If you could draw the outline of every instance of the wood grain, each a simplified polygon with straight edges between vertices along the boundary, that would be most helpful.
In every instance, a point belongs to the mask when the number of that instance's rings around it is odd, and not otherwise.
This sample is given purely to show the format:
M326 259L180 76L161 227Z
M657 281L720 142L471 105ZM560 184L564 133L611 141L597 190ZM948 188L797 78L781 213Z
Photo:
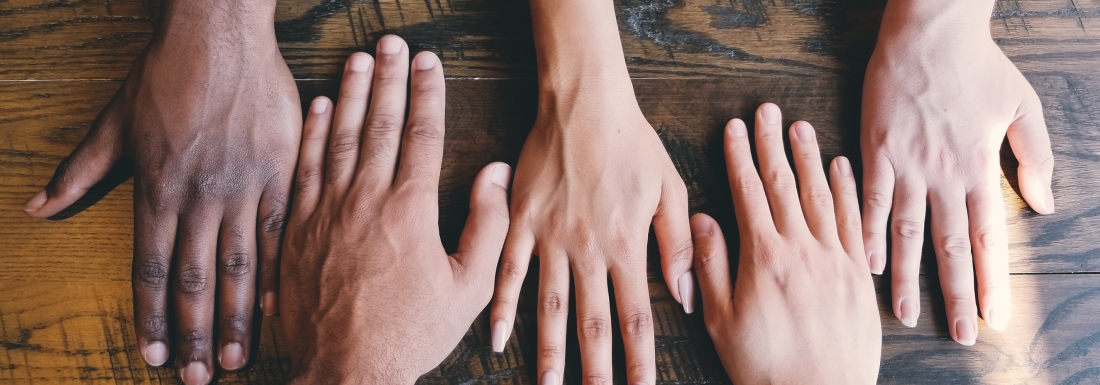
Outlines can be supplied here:
M63 221L33 221L20 212L21 203L48 180L54 168L83 137L89 124L116 89L156 27L160 2L129 0L48 1L0 0L0 383L178 383L173 369L146 368L135 349L130 284L132 235L131 182L101 186ZM1057 214L1039 217L1018 198L1011 152L1002 153L1015 313L1008 331L997 333L982 326L977 346L964 348L949 339L935 273L922 276L922 316L917 328L907 329L890 315L888 277L876 278L885 331L881 383L986 383L1073 384L1100 383L1100 245L1100 31L1100 3L1095 0L999 0L990 27L996 40L1035 86L1042 100L1056 158L1054 182ZM623 44L642 110L661 136L690 190L692 210L714 214L729 235L735 229L722 159L720 129L730 117L750 117L755 106L767 100L783 106L786 123L805 118L817 127L826 159L843 154L858 161L859 102L863 68L871 51L884 0L618 0L617 5ZM509 0L352 1L291 0L279 2L276 31L305 101L317 95L335 95L336 79L346 54L371 48L383 33L402 34L414 49L431 49L442 56L448 77L448 131L441 187L441 236L452 251L467 215L468 188L479 167L496 159L514 164L535 114L534 51L526 2ZM488 320L480 317L450 357L420 383L534 384L535 330L532 271L525 290L514 334L503 356L490 353ZM664 286L653 248L649 280L655 315L659 380L671 384L728 383L698 316L684 316ZM278 333L278 318L264 319L253 365L245 372L220 375L220 383L282 383L289 366ZM578 383L579 365L575 334L571 334L566 380ZM616 345L616 367L623 367L621 344ZM929 250L923 267L935 269Z

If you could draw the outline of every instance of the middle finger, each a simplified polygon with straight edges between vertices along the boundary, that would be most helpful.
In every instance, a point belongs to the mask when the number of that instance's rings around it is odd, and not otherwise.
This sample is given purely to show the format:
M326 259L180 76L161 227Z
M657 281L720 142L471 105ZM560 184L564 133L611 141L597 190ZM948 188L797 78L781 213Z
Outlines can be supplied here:
M191 213L185 216L180 226L176 257L175 308L178 322L177 331L178 366L183 382L189 385L208 383L213 373L212 330L214 315L214 299L215 291L214 282L218 232L221 217L207 213Z
M806 230L806 226L799 204L796 188L796 183L784 150L781 112L775 104L765 103L758 108L756 118L756 144L761 176L767 198L777 230L781 233Z
M580 346L583 383L611 383L613 375L612 366L612 348L610 302L607 287L607 268L600 257L592 255L575 258L572 262L572 269L574 273L577 305L578 331L578 340Z
M973 261L969 236L969 225L965 202L965 195L962 189L953 189L949 187L930 190L929 201L931 206L933 243L935 250L941 287L944 296L949 328L954 339L964 345L971 345L975 343L977 332Z

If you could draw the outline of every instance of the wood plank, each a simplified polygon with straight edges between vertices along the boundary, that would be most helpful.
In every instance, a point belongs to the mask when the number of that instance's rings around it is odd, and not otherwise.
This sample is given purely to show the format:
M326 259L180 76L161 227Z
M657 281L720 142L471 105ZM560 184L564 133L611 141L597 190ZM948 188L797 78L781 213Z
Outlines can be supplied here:
M873 47L885 0L720 1L708 0L616 0L622 41L632 77L658 77L717 75L746 77L761 76L816 76L862 70ZM356 0L279 0L275 26L284 57L298 79L331 78L338 74L347 55L357 50L373 51L374 44L383 34L396 33L406 38L414 49L438 52L453 77L533 77L535 65L529 11L525 1L502 0L438 0L434 1ZM14 0L0 3L0 80L49 79L123 79L132 61L151 38L160 10L158 1L124 0L86 0L55 2L36 0ZM998 0L990 27L994 37L1018 66L1027 71L1076 71L1080 65L1094 64L1100 55L1100 3L1058 0Z

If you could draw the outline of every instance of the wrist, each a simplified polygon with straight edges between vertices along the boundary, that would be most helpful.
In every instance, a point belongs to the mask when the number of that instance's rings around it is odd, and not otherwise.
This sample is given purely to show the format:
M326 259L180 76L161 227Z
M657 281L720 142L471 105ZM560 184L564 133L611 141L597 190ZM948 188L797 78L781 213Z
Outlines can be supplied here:
M952 43L965 40L979 39L992 40L989 26L994 4L992 0L955 1L951 0L891 0L887 5L879 32L879 42L899 41L894 45L917 45L928 44L946 47L950 47Z

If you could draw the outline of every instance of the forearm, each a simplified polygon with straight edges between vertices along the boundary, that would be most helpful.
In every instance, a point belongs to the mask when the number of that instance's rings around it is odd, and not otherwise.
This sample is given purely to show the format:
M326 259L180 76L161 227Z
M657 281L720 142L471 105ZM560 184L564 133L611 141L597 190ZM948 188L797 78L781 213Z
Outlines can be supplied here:
M965 1L947 0L890 0L884 13L880 33L880 39L903 35L910 39L920 39L920 36L944 36L949 37L960 36L989 36L989 22L994 4L994 0L969 0Z
M257 46L271 46L275 44L274 25L274 15L276 4L275 0L233 0L229 1L209 0L170 0L165 2L161 25L157 32L157 40L162 41L167 40L175 42L202 42L202 46L193 48L216 50L225 47L236 47L242 44Z
M537 56L540 92L556 94L574 94L584 88L585 92L609 90L628 91L632 100L633 93L626 67L612 0L530 0Z

